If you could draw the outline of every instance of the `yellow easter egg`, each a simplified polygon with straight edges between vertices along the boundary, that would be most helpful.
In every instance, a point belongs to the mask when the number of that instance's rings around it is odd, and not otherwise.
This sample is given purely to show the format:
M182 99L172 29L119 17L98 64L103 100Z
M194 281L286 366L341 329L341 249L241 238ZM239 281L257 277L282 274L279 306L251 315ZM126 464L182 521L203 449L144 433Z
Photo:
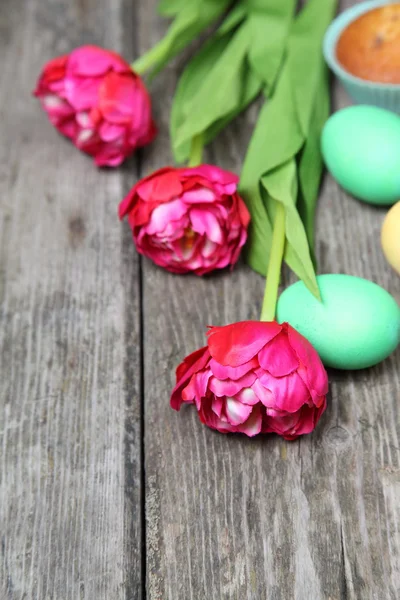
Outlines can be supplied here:
M400 200L389 210L384 220L381 232L381 242L384 254L389 263L396 272L400 274Z

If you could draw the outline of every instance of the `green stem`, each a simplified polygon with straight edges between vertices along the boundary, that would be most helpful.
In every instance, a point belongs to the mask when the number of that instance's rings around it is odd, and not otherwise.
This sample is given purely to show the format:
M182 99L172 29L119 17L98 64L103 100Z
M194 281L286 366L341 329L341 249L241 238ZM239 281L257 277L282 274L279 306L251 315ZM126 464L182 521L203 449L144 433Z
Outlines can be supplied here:
M203 132L192 138L190 154L189 159L188 166L193 167L201 164L204 144L204 139Z
M164 57L165 51L165 38L162 38L159 42L144 54L137 59L132 63L131 62L131 67L137 74L142 75L151 70L155 69Z
M283 204L278 201L275 216L272 240L271 249L266 278L266 284L263 302L260 319L262 321L273 321L275 317L281 269L285 243L285 210Z

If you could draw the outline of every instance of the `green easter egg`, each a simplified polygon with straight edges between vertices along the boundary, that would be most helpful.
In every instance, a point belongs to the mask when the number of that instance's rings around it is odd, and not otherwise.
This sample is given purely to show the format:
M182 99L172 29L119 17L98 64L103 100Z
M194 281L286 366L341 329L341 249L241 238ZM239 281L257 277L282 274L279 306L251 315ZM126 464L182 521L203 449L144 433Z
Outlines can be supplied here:
M321 148L325 163L331 174L344 189L357 198L366 202L379 205L391 205L400 199L400 117L394 113L374 106L361 105L348 107L333 114L326 123L323 130L321 140Z
M321 303L310 293L301 280L287 288L279 298L277 309L277 319L279 323L287 321L312 343L319 354L324 364L335 368L349 370L366 368L379 363L393 352L400 342L400 308L395 299L383 288L368 280L344 274L326 274L317 277L322 299Z

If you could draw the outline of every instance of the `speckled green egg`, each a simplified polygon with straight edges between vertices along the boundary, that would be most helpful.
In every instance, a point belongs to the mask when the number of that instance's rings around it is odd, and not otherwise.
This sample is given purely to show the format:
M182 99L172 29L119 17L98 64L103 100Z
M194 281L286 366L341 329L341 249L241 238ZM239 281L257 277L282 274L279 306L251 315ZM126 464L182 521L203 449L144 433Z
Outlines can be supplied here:
M309 340L315 348L326 366L348 370L365 368L377 364L391 354L400 342L400 308L395 299L383 288L368 280L344 274L326 274L317 277L322 299L321 303L311 294L303 283L299 281L286 289L279 298L277 309L277 319L280 323L287 321Z
M400 199L400 116L392 112L373 106L360 105L348 107L333 114L326 123L323 130L321 140L322 153L327 167L331 174L344 189L357 198L366 202L379 205L391 205Z

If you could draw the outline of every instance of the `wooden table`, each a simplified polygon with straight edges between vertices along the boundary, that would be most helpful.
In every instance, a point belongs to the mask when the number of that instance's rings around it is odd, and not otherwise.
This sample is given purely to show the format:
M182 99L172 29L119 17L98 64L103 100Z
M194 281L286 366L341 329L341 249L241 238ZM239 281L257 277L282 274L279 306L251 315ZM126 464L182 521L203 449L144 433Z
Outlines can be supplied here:
M1 208L0 269L0 345L1 349L0 414L1 481L0 502L0 600L221 600L394 600L400 598L400 440L399 421L400 351L375 368L357 372L330 372L329 407L315 433L292 443L273 436L252 439L218 434L201 426L192 408L176 413L168 406L176 364L188 353L204 344L206 325L258 317L264 281L246 266L205 279L170 275L136 254L128 226L117 221L117 203L140 175L172 162L168 136L168 114L180 64L169 67L151 86L160 134L155 143L119 169L101 170L54 131L30 93L44 61L87 41L118 50L132 59L159 39L165 26L155 12L156 0L1 0L0 7L0 186ZM375 280L400 300L400 281L385 263L378 236L385 211L348 198L330 177L326 177L319 205L317 253L321 272L344 272ZM208 160L238 172L258 110L253 107L208 149ZM348 103L343 92L337 91L337 107Z

